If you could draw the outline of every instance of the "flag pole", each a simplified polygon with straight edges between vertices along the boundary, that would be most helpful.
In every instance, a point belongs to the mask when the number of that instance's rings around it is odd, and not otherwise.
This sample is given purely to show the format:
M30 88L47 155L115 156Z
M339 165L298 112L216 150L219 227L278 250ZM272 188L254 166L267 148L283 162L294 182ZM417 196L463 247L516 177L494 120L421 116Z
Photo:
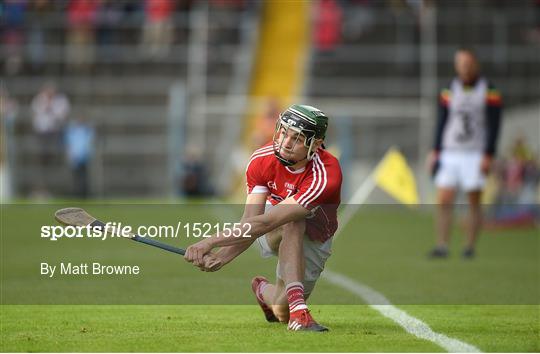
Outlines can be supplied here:
M350 221L350 220L361 206L365 203L371 193L375 188L377 184L375 178L375 176L380 166L390 151L398 149L394 146L391 146L386 152L364 181L358 188L342 210L339 215L339 224L338 229L332 238L336 239L341 232Z

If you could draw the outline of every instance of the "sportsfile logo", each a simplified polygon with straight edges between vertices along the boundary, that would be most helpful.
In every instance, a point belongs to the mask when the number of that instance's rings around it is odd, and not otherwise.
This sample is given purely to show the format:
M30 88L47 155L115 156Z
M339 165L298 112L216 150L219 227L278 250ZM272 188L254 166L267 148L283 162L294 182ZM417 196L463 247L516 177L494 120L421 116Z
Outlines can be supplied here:
M108 237L132 237L132 230L131 226L122 226L122 223L108 222L104 227L100 225L72 226L45 225L41 227L41 238L47 238L53 241L63 238L98 238L104 240Z
M71 239L78 238L89 238L105 240L108 238L132 238L136 236L154 238L176 238L180 237L191 238L208 238L218 234L222 237L250 238L251 224L247 223L220 223L198 222L189 223L180 221L175 225L141 225L134 230L131 226L121 224L123 223L110 222L100 225L71 226L48 225L42 226L40 236L45 239L56 241L63 238Z

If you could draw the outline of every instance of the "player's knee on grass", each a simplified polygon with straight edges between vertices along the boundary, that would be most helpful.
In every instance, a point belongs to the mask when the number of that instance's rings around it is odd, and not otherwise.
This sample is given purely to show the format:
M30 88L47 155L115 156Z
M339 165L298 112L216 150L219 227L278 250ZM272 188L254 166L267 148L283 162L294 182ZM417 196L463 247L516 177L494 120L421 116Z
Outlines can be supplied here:
M276 283L276 285L272 307L274 314L279 320L281 322L288 322L289 316L289 310L286 292L285 289L285 285L282 279L278 277Z
M272 309L275 315L279 320L279 321L283 323L287 323L289 320L289 308L288 304L285 305L281 304L277 304L272 306Z

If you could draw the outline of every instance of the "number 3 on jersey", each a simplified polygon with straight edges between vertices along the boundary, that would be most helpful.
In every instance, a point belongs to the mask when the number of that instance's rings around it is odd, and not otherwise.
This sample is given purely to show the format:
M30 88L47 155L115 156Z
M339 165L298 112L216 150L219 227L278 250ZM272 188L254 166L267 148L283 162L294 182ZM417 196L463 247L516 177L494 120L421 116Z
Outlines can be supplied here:
M473 132L471 118L470 114L466 111L462 111L464 110L458 112L459 117L462 125L461 127L461 131L457 134L457 140L463 142L470 140L473 136Z

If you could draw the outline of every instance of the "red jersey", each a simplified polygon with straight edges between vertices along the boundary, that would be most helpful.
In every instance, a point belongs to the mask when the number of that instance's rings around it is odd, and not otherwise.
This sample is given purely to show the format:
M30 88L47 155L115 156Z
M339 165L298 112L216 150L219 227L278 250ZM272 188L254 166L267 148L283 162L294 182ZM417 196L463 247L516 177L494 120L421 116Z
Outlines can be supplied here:
M333 236L338 227L337 216L337 209L340 203L340 196L342 180L341 168L337 159L326 150L320 149L316 152L313 158L303 169L293 170L281 164L275 156L272 142L259 149L253 153L246 169L247 193L268 193L267 199L273 206L291 196L301 205L312 212L306 219L306 232L310 239L315 241L324 242Z

